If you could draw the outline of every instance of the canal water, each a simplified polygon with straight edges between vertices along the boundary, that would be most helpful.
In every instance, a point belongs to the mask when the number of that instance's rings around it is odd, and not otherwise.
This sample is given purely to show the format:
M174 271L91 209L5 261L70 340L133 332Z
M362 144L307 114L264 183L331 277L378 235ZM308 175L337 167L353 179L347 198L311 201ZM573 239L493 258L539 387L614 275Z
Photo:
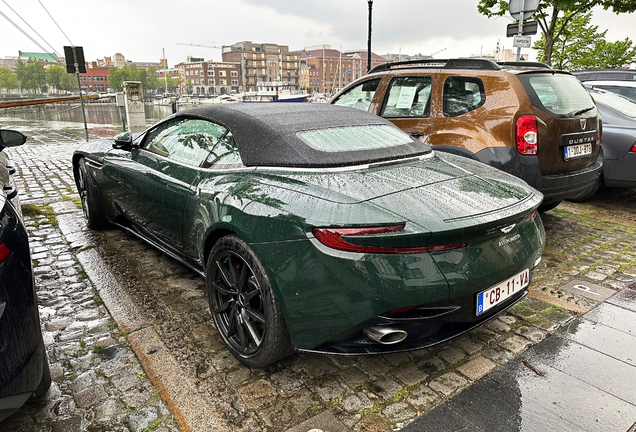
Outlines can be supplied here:
M21 131L28 135L36 134L40 131L55 131L70 140L85 141L85 135L81 104L74 102L61 104L4 109L0 109L0 127L4 129L13 129ZM109 138L124 130L118 107L113 103L87 103L86 108L86 119L89 132L89 139ZM146 125L149 126L170 115L172 111L170 106L161 106L150 104L145 104Z

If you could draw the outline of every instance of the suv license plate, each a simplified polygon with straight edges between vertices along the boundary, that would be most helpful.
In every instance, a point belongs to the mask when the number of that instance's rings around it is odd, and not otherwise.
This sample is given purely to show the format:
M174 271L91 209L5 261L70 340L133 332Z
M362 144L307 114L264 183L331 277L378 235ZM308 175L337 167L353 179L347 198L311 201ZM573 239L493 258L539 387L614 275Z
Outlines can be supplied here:
M529 285L529 268L497 285L478 294L477 299L477 306L476 315L478 316L495 306L503 302Z
M576 145L570 146L566 146L564 151L565 153L565 160L579 157L588 155L592 153L592 143L587 143L585 144Z

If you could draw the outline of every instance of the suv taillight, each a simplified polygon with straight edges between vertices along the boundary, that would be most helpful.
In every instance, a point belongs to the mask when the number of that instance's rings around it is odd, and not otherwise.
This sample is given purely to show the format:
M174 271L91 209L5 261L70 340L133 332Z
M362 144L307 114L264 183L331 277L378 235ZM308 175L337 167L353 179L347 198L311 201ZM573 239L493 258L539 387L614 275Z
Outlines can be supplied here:
M636 153L636 142L634 142L634 145L633 143L631 150L630 148L630 152L632 152Z
M517 120L516 129L516 144L518 152L523 155L536 155L537 151L538 133L536 117L527 115L526 116L522 116Z
M11 254L11 250L5 245L1 242L0 243L0 266L3 264L10 255Z

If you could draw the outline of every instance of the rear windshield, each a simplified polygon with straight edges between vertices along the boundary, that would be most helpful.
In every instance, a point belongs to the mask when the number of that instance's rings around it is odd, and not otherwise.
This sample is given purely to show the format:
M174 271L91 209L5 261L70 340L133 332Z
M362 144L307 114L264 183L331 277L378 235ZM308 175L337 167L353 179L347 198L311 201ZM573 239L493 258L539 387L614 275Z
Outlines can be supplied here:
M566 117L573 116L580 111L595 106L594 102L589 94L583 85L575 76L562 74L543 74L539 75L531 74L533 75L518 76L522 83L527 80L530 88L526 85L525 86L534 105L553 115Z
M369 126L359 126L327 129L298 132L298 136L313 149L325 152L341 152L382 149L412 143L413 139L405 133L389 125L371 125Z
M636 87L624 87L620 86L602 85L593 85L596 87L616 93L628 98L632 100L632 101L636 101Z
M594 100L607 106L621 113L626 116L636 118L636 103L624 97L617 95L613 93L608 93L594 92L593 95Z

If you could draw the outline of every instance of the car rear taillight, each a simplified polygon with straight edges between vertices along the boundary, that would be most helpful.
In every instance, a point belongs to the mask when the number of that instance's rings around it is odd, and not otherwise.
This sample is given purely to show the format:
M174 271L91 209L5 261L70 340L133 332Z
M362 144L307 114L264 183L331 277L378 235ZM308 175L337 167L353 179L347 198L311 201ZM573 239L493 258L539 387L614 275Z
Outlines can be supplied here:
M2 265L11 254L12 253L10 249L5 245L1 242L0 243L0 266Z
M525 115L527 116L522 116L517 120L516 127L516 144L518 152L523 155L537 155L538 131L536 118L535 116Z
M632 152L636 153L636 142L634 142L634 145L633 143L631 150L630 148L630 152Z
M363 228L317 228L313 230L314 237L323 244L331 248L344 251L355 252L379 254L402 254L425 253L449 250L461 248L467 246L465 243L427 247L390 247L359 245L347 242L342 236L356 236L380 234L394 232L403 231L404 225L391 226Z

